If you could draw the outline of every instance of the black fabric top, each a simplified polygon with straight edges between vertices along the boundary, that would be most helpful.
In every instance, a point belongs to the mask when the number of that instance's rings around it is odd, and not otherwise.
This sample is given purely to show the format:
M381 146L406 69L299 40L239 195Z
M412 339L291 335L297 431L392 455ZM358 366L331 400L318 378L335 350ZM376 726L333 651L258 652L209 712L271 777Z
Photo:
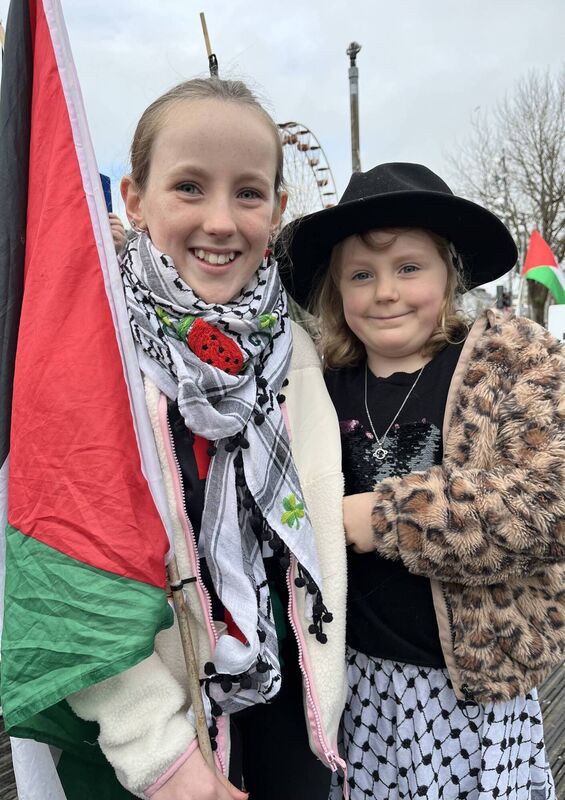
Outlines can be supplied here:
M174 443L176 456L179 463L183 486L186 511L191 523L194 533L196 542L198 542L204 505L205 484L206 478L200 476L194 449L195 438L192 432L187 428L176 402L169 402L168 409L169 422ZM212 579L205 558L200 558L200 569L203 582L210 595L212 606L212 615L215 620L224 620L224 609L215 591Z
M441 462L443 449L442 426L449 385L463 345L450 345L427 364L413 392L382 446L389 452L382 462L374 457L374 438L364 405L365 363L354 367L325 371L326 382L340 421L343 469L346 495L370 491L381 480L423 470ZM401 561L387 560L376 553L358 554L348 547L348 591L347 644L369 655L421 666L444 667L445 663L441 649L430 584L428 578L411 574ZM369 373L367 384L368 406L377 437L382 437L416 379L417 373L396 373L384 379Z

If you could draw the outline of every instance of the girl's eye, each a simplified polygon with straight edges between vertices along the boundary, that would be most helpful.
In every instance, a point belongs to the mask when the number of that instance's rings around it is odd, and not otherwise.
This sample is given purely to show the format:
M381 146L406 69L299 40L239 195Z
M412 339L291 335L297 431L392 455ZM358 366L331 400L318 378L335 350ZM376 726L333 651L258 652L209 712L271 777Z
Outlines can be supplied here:
M244 200L253 200L261 197L259 192L253 189L245 189L239 192L239 197Z
M357 281L363 281L367 280L371 278L371 274L367 272L361 271L357 272L352 275L352 280Z
M400 271L406 274L415 273L413 272L419 271L419 267L415 264L406 264L402 266Z
M188 194L199 194L200 190L198 186L194 183L190 182L185 182L176 186L176 190Z

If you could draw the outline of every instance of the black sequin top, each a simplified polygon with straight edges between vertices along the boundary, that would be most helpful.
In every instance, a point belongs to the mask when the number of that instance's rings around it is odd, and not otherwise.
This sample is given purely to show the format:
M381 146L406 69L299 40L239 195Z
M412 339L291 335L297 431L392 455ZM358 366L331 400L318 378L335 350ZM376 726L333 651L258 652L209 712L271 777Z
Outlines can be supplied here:
M382 445L389 452L382 462L375 457L376 446L364 405L365 363L354 367L326 371L326 382L340 422L346 495L370 491L378 481L426 469L442 462L442 426L449 385L463 345L450 345L427 364L412 394ZM372 656L428 667L444 667L445 663L441 649L430 584L427 578L411 574L401 561L387 560L375 553L357 554L350 550L348 554L348 592L347 643L352 647ZM396 373L386 378L376 377L369 371L367 387L368 405L377 436L382 437L417 377L417 373Z

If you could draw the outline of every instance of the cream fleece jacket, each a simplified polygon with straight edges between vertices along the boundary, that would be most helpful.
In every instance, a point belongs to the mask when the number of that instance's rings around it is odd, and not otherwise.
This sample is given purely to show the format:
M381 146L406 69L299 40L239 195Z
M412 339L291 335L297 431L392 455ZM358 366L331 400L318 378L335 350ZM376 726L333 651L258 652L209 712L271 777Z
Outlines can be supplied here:
M298 634L302 644L302 660L308 676L304 683L306 715L312 750L327 763L335 765L337 731L345 698L345 614L346 568L342 510L343 487L339 430L336 414L326 391L319 360L310 338L299 326L293 324L293 352L288 385L284 390L292 451L315 532L325 603L333 615L333 622L327 626L328 642L322 645L307 632L309 621L305 618L303 593L296 592L296 605L300 619ZM69 697L68 701L77 715L100 724L99 744L123 786L138 797L145 798L154 783L177 763L193 744L196 732L187 717L189 701L177 624L157 636L153 655L129 670ZM173 487L174 478L169 468L159 418L159 404L164 400L155 386L146 380L146 397L163 471L173 523L175 550L182 578L193 575L190 544L186 540ZM213 647L206 629L202 596L196 582L186 588L186 598L198 631L197 654L202 672L205 661L213 660ZM227 772L229 751L227 726L224 721L225 746L219 754L221 767Z

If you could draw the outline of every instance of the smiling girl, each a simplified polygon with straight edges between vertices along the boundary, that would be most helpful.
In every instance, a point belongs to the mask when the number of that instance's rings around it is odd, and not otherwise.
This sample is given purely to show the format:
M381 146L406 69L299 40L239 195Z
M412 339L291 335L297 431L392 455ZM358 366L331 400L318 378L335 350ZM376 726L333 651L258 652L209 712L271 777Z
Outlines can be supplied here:
M525 319L508 319L488 311L470 329L455 307L460 290L496 279L513 267L518 252L505 226L490 212L454 194L438 176L418 164L395 163L354 174L339 205L292 223L283 238L293 268L285 274L290 293L304 305L311 286L317 286L327 384L340 419L345 483L344 518L349 549L347 634L349 691L342 727L342 743L352 800L408 798L550 800L555 794L543 742L541 714L535 687L561 659L564 650L565 474L565 361L561 346L546 330ZM334 777L331 798L342 798L343 781Z
M318 358L308 336L290 322L276 264L266 247L286 204L282 181L282 149L277 127L249 90L240 82L213 79L184 82L154 102L143 114L132 141L132 171L121 183L128 218L136 233L121 258L124 289L173 522L175 552L196 637L202 692L216 759L216 773L209 771L198 749L177 626L156 635L154 654L130 669L68 698L77 715L100 724L99 745L128 795L166 800L235 800L247 796L235 786L249 790L254 800L325 800L331 774L341 763L335 741L344 698L345 554L342 518L339 443L335 413L326 391ZM315 417L303 402L315 404Z

